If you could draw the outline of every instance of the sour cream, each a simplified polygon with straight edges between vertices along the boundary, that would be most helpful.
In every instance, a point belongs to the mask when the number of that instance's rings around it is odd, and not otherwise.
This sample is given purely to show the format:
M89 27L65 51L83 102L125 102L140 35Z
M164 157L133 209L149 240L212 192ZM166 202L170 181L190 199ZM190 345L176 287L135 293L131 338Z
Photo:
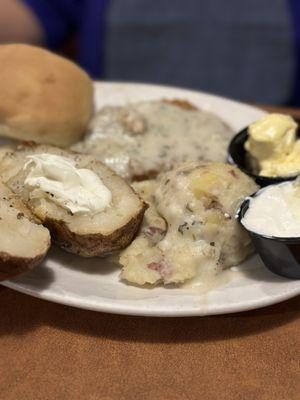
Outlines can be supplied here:
M269 186L261 190L258 195L250 199L249 207L241 221L242 225L248 230L265 236L278 237L300 237L300 180L298 179L295 181L286 182L276 185Z
M41 154L31 155L27 157L28 161L25 165L24 170L30 169L25 181L25 186L35 189L30 192L30 198L37 198L42 197L50 199L51 201L68 210L73 214L82 213L96 214L102 211L110 205L112 199L112 195L110 191L103 183L97 174L88 169L77 168L75 162L71 159L52 154L45 153Z

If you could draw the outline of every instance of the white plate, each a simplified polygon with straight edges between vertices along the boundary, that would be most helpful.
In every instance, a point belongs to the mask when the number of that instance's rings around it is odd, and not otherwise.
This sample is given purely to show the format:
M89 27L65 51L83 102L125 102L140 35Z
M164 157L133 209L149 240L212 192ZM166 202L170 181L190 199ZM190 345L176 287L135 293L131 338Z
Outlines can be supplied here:
M248 310L261 307L279 302L300 294L300 281L292 281L272 275L263 265L258 256L254 256L240 267L235 269L239 272L230 272L224 275L227 282L206 293L201 293L200 289L182 288L168 288L158 287L151 289L145 289L127 285L119 281L119 268L106 260L96 259L85 259L74 256L57 249L52 249L49 255L42 265L31 272L16 279L4 282L5 286L27 294L55 302L92 310L123 314L153 316L174 316L209 315L229 313ZM218 115L227 122L237 131L265 114L260 110L237 102L203 93L174 88L136 84L112 83L96 84L96 107L98 108L106 104L122 104L130 101L145 100L161 98L181 98L189 100L203 109L211 111Z

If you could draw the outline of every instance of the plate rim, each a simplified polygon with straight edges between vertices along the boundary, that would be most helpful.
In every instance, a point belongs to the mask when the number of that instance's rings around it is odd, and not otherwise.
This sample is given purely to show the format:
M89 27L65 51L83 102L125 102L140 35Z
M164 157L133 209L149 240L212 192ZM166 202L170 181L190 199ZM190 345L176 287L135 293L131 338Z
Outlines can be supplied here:
M78 303L77 298L53 296L44 292L39 292L19 286L13 282L7 281L1 283L2 285L10 289L32 297L62 305L95 312L101 312L118 315L154 317L193 317L198 316L200 317L231 314L254 310L277 304L295 297L300 294L300 287L284 291L281 295L277 296L267 297L263 300L255 300L244 304L238 303L234 303L229 306L217 307L212 310L208 308L204 309L198 308L190 308L169 310L169 309L154 310L136 307L121 307L118 303L112 302L109 304L104 303L103 305L87 303Z

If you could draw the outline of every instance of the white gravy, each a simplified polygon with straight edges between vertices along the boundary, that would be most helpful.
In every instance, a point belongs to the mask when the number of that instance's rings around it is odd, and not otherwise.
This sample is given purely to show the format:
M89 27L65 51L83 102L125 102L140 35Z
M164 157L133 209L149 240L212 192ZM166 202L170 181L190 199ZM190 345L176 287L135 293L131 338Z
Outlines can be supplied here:
M233 133L231 129L218 117L210 113L198 110L186 110L172 104L165 103L161 101L149 101L130 104L124 107L105 107L98 112L93 119L90 126L90 132L84 141L75 145L74 149L81 152L94 154L125 178L130 178L168 170L178 163L201 160L210 161L225 162L228 143Z

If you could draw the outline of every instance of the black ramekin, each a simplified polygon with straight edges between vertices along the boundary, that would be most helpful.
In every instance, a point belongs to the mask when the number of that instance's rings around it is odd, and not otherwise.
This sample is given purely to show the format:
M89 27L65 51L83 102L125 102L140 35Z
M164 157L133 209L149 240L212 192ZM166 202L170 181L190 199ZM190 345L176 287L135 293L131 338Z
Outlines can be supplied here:
M266 177L257 175L252 173L251 169L247 162L247 152L244 147L245 143L248 138L248 128L245 128L233 137L229 145L228 150L228 156L227 161L231 164L236 166L245 173L249 176L253 178L259 186L263 187L274 184L279 183L286 181L294 180L297 176L279 177ZM299 129L297 132L299 138Z
M250 199L246 198L239 209L237 217L239 221L249 234L256 250L267 268L274 273L281 276L292 279L300 279L300 237L296 238L288 237L280 238L282 237L265 236L249 230L240 222L246 213L249 207ZM259 191L249 197L254 197L259 194Z

